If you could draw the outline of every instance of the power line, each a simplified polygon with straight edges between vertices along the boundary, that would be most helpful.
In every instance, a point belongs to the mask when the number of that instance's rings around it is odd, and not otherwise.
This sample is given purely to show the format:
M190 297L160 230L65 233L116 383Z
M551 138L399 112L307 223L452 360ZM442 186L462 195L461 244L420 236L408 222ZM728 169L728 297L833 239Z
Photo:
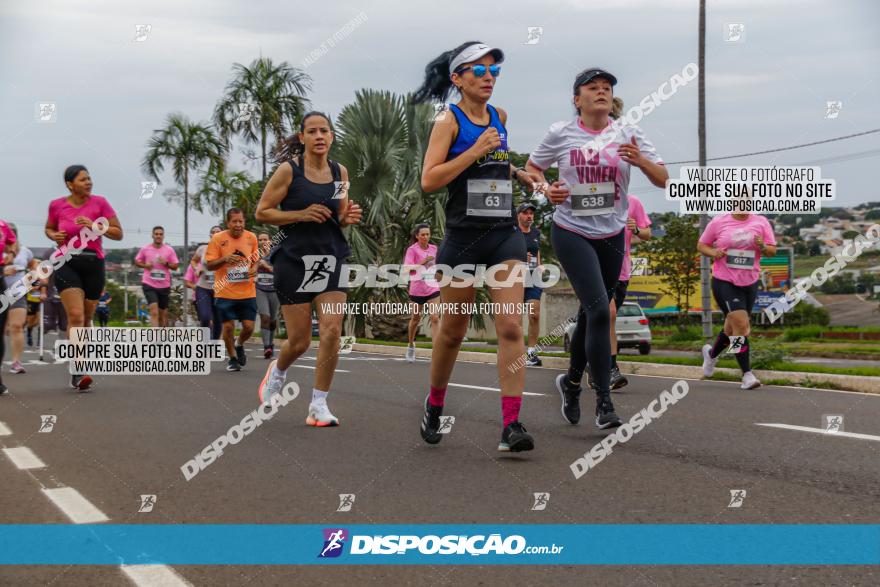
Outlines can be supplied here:
M796 145L761 151L740 154L709 158L705 161L717 161L745 157L764 154L786 151L844 140L857 137L880 132L880 128L871 130L829 139ZM699 160L689 160L685 161L666 162L665 165L672 165L692 163L699 163Z

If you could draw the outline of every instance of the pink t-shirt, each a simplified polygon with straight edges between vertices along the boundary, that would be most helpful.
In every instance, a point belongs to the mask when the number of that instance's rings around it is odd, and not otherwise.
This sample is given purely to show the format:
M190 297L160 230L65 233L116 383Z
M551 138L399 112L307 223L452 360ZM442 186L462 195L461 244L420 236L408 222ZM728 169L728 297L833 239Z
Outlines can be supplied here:
M750 286L760 279L760 266L761 252L754 242L755 235L761 235L765 245L776 245L775 237L769 221L764 216L751 214L745 220L737 220L730 214L723 214L712 219L698 241L728 253L725 257L715 260L713 264L713 276L718 279L730 282L738 286Z
M66 232L68 244L75 236L79 236L81 230L85 228L76 224L76 217L84 216L93 222L102 216L108 220L117 215L104 197L97 195L90 195L82 206L76 207L70 204L66 196L50 201L47 221L55 226L57 230ZM98 258L103 259L102 238L98 237L88 243L86 248L96 251ZM67 246L61 246L62 253ZM77 238L75 245L80 243Z
M434 257L429 263L410 273L409 294L412 296L429 296L439 292L439 287L435 280L428 284L425 280L425 274L428 273L429 279L433 277L433 268L436 263L437 250L437 246L429 243L426 249L423 249L417 241L407 249L404 260L404 265L421 265L428 256Z
M628 218L635 220L637 226L640 230L651 226L651 221L646 213L643 205L637 197L632 195L627 195L628 203ZM631 274L631 259L630 255L633 233L628 229L624 229L625 243L625 252L619 280L622 281L629 281Z
M184 280L190 282L194 284L197 280L195 272L194 266L190 263L184 275ZM191 292L191 299L195 301L195 288L193 288Z
M155 288L167 288L171 286L171 270L158 261L161 259L168 263L174 264L179 262L174 249L166 243L156 248L152 243L143 247L134 259L139 262L148 264L152 267L143 270L142 283Z
M0 265L3 261L3 255L5 251L5 246L16 243L16 237L14 233L7 223L1 220L0 221Z

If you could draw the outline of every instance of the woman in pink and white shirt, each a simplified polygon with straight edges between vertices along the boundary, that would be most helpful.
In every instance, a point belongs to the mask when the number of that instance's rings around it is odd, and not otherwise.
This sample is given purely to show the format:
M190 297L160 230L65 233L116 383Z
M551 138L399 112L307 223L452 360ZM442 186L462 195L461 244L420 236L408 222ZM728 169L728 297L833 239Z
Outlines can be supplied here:
M757 295L758 285L761 276L760 261L762 255L772 256L776 254L776 242L772 227L766 217L748 213L732 213L717 216L710 221L698 242L697 248L700 253L713 259L712 292L715 300L725 316L724 326L713 345L707 344L702 348L704 376L708 377L712 375L719 356L734 342L735 348L731 349L743 373L741 389L754 389L761 385L750 369L748 336L750 332L750 317Z
M418 269L410 270L409 293L413 310L408 329L408 336L409 344L406 354L406 361L415 362L415 349L414 342L421 320L422 313L429 316L432 340L435 340L439 326L439 317L436 312L431 312L431 301L440 297L440 289L434 277L434 269L437 252L437 245L430 243L431 230L428 224L419 224L413 228L411 236L411 244L405 253L404 265L418 266Z
M45 230L47 237L59 246L50 258L55 266L70 249L76 250L82 247L82 243L88 241L83 249L66 260L54 273L54 282L68 319L68 328L90 326L101 294L105 285L105 267L101 236L94 234L97 228L107 229L102 235L112 240L122 240L123 232L115 211L104 197L92 194L93 182L87 169L81 165L71 165L64 171L64 181L70 193L50 202ZM93 378L84 374L73 374L70 386L81 391L89 389Z

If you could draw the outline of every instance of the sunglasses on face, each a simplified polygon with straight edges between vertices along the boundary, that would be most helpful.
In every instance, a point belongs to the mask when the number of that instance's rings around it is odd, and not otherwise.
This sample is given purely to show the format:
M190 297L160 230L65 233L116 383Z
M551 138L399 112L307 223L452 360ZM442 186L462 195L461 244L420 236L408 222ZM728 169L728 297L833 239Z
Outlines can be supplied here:
M458 69L457 72L460 75L469 70L471 70L475 77L481 78L485 76L487 71L491 74L493 78L498 78L501 71L501 66L496 64L490 65L488 66L480 64L480 65L469 66Z

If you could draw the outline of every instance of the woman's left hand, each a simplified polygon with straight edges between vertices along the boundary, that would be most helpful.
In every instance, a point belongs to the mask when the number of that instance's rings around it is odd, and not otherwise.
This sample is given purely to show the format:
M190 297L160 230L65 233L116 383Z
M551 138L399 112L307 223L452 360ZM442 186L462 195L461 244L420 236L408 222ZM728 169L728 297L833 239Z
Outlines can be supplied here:
M351 202L347 208L344 216L340 219L340 223L343 227L359 223L362 219L363 211L359 204Z
M645 160L641 153L636 141L635 137L632 137L630 143L626 143L618 147L618 152L622 159L632 165L641 168L643 165Z

